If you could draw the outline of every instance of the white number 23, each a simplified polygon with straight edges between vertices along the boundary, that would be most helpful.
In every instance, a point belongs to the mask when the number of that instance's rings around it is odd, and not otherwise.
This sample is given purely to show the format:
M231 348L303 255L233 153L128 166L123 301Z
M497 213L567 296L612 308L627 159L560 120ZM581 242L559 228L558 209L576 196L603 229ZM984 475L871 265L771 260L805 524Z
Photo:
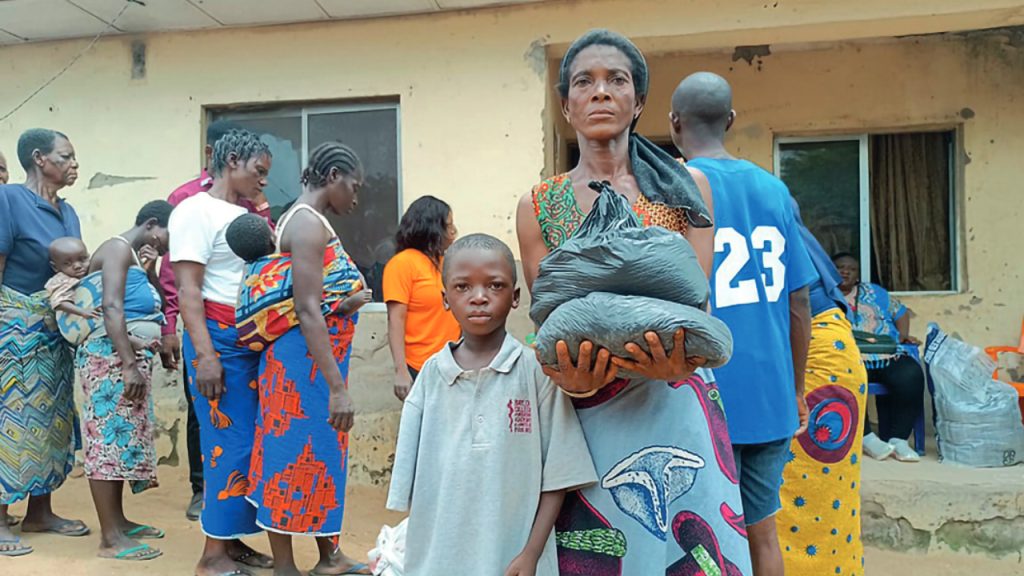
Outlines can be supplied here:
M766 297L769 302L778 301L784 289L785 279L785 264L780 260L785 251L786 240L775 226L757 226L750 235L749 248L747 239L734 228L721 228L716 231L714 241L714 249L716 254L728 251L715 272L714 282L716 307L721 308L758 302L760 297L757 283L760 279ZM751 247L756 254L760 254L762 271L759 279L739 279L737 278L751 257Z

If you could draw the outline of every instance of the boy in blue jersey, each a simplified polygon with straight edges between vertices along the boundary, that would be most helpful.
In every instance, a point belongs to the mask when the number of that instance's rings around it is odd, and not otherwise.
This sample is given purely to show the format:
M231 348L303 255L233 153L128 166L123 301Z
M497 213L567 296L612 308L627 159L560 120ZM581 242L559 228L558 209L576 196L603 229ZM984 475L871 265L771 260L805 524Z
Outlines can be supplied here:
M703 71L685 78L673 94L670 118L674 142L690 166L703 171L711 184L715 220L714 262L711 280L713 314L725 322L734 334L734 354L728 365L715 370L733 443L755 576L783 576L784 568L773 515L781 508L779 492L791 437L805 430L808 412L804 398L804 376L810 333L809 284L818 279L797 225L788 189L779 179L750 162L734 158L725 149L724 138L735 117L730 86L722 77Z

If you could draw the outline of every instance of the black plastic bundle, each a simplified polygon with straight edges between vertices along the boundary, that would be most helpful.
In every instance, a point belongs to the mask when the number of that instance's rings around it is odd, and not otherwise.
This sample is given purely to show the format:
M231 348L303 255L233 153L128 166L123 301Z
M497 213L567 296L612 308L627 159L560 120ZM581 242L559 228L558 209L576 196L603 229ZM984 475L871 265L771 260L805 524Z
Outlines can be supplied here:
M704 312L709 292L707 280L691 246L681 234L658 227L642 227L624 199L606 183L591 182L591 187L600 192L594 206L575 235L542 260L532 294L531 317L539 326L536 343L543 364L556 365L555 343L565 340L575 362L580 342L588 340L618 356L629 358L624 345L632 341L649 352L644 336L647 331L657 332L666 351L671 354L674 333L680 328L686 330L686 355L706 358L708 367L719 367L728 361L732 350L731 333L724 323Z

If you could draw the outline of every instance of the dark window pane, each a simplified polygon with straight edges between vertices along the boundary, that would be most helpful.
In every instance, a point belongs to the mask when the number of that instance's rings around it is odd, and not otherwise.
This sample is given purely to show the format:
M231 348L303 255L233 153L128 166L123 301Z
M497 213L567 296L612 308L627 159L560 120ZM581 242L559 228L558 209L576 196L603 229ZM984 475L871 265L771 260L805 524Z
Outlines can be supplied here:
M257 134L269 145L273 158L267 186L264 191L271 208L272 217L276 220L290 204L301 192L300 176L302 167L302 139L301 114L297 111L286 116L267 117L264 113L248 115L242 113L220 116L228 119Z
M803 221L829 254L848 252L860 257L860 175L859 142L855 140L790 143L779 144L780 163L780 178L784 181L799 204Z
M359 194L359 204L354 214L341 216L328 215L345 248L355 261L373 291L374 301L382 301L382 278L384 265L395 252L394 237L399 220L399 174L397 130L397 109L390 108L377 110L361 110L308 114L308 146L310 151L323 142L337 139L352 147L362 161L365 172L365 182Z

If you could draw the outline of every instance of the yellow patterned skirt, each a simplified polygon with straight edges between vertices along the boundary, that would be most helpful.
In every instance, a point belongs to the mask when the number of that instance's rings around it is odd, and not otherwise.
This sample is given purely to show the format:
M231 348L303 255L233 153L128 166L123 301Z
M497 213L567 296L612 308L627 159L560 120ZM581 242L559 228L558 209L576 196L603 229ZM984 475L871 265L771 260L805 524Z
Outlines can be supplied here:
M861 539L860 495L863 422L866 400L867 375L853 337L850 325L840 310L833 309L816 315L813 319L806 374L806 398L810 414L808 431L791 442L791 459L784 470L784 481L780 494L783 508L777 515L777 525L787 576L863 575L863 547Z

